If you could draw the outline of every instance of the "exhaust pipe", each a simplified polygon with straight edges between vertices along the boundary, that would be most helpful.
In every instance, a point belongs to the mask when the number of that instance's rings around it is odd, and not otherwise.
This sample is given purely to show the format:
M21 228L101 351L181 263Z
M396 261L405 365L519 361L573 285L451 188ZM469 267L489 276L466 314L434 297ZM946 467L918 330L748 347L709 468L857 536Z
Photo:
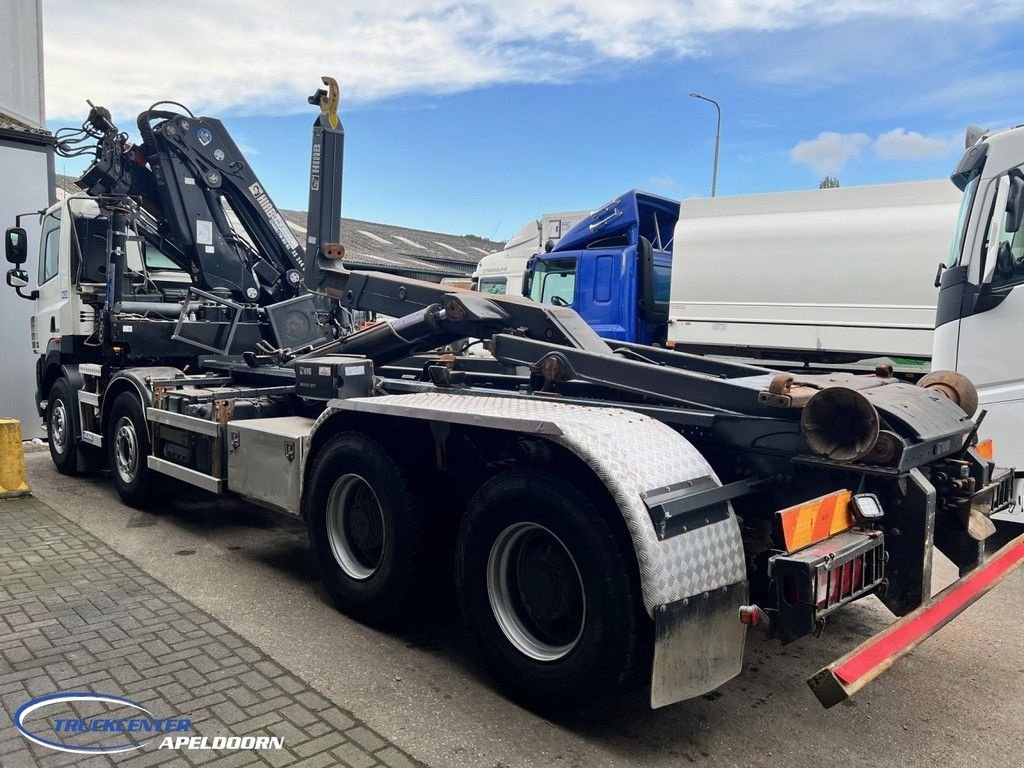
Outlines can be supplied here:
M941 393L959 406L969 417L973 417L979 406L979 396L976 388L968 378L959 372L946 370L930 372L918 382L918 386Z
M804 407L801 416L801 431L810 448L817 453L835 461L856 461L864 458L870 454L878 439L880 426L879 416L875 408L862 393L845 387L835 386L826 388L813 395Z

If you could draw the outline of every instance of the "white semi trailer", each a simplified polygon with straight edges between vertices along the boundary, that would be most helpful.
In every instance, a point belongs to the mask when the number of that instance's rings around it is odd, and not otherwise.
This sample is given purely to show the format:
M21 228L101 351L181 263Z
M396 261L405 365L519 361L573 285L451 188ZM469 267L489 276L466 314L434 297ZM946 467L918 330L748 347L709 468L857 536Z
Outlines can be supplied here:
M838 365L886 355L909 370L928 371L937 300L934 282L937 265L947 254L961 195L948 180L930 181L689 200L683 201L675 233L668 342L681 350L781 361Z

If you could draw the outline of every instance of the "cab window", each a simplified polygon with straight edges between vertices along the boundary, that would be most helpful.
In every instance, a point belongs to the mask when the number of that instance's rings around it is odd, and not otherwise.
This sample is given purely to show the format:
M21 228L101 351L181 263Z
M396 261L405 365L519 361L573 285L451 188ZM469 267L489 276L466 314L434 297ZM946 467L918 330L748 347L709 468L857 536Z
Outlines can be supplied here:
M530 298L537 302L561 306L568 306L572 304L574 297L576 274L576 259L557 259L549 261L538 261L535 267L530 289Z
M964 188L953 237L950 254L946 262L948 268L955 267L959 263L971 211L974 203L980 176L980 170L975 169L971 174Z
M479 279L479 285L478 289L480 292L497 295L503 295L507 293L507 278L503 277L485 277Z

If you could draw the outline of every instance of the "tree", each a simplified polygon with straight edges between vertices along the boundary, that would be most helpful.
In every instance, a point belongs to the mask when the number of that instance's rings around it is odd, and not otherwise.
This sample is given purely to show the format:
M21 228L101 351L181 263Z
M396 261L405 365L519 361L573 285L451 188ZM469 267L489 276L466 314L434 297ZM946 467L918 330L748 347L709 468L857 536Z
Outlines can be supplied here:
M829 175L828 175L819 183L819 189L825 189L838 188L840 185L839 178Z

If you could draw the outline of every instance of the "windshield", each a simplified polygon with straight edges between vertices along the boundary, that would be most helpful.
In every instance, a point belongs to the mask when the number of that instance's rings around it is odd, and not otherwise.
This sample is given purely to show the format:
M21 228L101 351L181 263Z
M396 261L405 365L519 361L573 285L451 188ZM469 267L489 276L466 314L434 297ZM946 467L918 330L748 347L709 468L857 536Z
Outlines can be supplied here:
M572 258L546 261L538 260L534 268L534 273L530 288L530 297L533 301L561 306L567 306L573 303L576 273L576 260Z
M972 208L975 195L978 186L980 174L980 169L976 169L971 174L965 186L957 219L949 256L946 263L946 267L954 267L959 263L968 222Z

